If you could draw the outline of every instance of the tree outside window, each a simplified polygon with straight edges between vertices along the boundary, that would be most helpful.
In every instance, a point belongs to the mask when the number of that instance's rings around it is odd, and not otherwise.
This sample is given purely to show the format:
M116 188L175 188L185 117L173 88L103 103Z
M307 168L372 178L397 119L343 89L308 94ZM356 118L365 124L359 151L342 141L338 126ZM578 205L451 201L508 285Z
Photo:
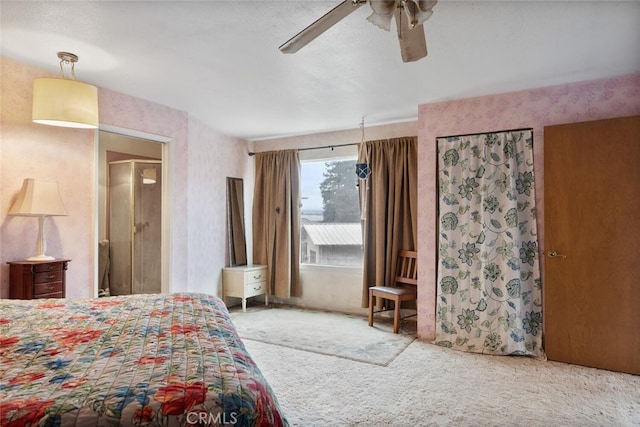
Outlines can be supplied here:
M341 266L362 266L362 237L357 179L355 172L355 159L345 160L301 163L302 192L303 196L301 214L301 263Z

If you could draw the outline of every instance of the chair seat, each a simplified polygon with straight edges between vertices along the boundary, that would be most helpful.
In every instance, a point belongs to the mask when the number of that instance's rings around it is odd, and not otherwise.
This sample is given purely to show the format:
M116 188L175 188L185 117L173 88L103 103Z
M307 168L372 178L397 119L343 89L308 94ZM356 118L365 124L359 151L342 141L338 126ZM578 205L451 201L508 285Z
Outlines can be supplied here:
M378 292L393 295L402 296L417 295L417 290L405 288L397 287L376 286L374 287L370 287L369 290L375 293Z

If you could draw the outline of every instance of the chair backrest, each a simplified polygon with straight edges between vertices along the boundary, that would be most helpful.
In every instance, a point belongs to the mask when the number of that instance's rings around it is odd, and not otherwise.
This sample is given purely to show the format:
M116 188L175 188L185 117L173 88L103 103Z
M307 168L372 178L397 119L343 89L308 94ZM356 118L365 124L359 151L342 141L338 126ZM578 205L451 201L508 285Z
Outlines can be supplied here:
M394 282L394 286L412 285L417 287L417 252L415 251L400 250L398 254L396 269L396 274Z

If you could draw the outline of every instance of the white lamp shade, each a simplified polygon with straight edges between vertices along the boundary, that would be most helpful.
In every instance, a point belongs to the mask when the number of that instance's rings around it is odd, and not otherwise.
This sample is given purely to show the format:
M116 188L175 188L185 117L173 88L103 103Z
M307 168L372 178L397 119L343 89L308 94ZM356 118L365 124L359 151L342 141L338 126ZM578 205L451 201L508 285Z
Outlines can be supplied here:
M60 216L67 215L60 193L57 181L43 181L30 178L25 178L19 194L9 212L10 215L32 216Z
M66 127L96 129L99 124L97 87L74 80L59 78L40 78L34 80L33 93L32 120L36 123Z

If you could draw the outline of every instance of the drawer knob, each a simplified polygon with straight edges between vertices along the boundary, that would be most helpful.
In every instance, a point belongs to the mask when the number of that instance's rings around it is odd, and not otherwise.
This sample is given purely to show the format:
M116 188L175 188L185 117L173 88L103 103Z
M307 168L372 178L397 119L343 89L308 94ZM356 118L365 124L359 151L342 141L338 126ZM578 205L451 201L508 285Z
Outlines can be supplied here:
M253 278L257 280L258 279L260 279L262 275L260 274L256 276L255 274L253 277Z
M55 277L55 275L50 275L49 274L48 279L54 279Z
M255 290L253 291L257 291L261 290L261 286L256 287L252 288Z

